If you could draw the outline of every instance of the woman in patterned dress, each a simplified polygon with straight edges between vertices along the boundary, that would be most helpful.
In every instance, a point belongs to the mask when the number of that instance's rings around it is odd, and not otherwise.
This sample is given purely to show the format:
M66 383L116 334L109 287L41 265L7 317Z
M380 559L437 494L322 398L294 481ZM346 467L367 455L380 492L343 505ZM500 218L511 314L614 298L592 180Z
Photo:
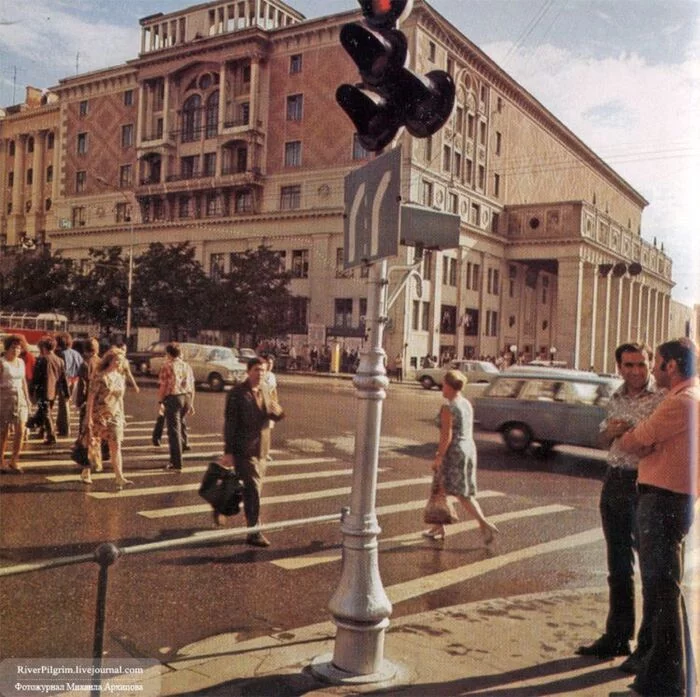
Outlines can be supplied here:
M121 446L124 435L124 407L125 377L122 367L121 355L118 351L110 350L102 357L96 374L90 383L85 418L85 437L89 443L94 437L106 441L109 447L110 459L114 470L116 487L120 490L134 483L124 477ZM80 475L85 483L91 483L89 470Z
M476 498L476 469L477 453L473 435L473 410L471 405L461 392L468 379L459 370L449 370L443 380L442 393L447 401L442 407L437 420L440 431L440 438L437 451L432 466L436 481L447 495L456 497L471 516L476 519L486 545L490 544L498 531L497 527L486 519ZM445 536L445 525L435 525L423 532L423 536L435 540L443 540Z
M0 470L4 472L22 473L22 469L18 463L24 437L30 402L25 370L25 363L20 357L22 346L22 338L18 335L10 335L4 339L4 354L0 361ZM5 465L5 451L11 427L14 431L11 458L9 469Z

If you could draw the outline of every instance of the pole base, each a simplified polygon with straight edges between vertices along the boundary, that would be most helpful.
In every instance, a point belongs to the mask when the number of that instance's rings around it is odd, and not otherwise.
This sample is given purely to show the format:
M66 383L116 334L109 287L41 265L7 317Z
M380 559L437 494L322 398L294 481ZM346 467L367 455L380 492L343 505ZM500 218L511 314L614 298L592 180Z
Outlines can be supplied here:
M403 680L406 673L405 669L386 660L382 661L378 670L369 674L352 673L339 668L332 663L333 654L325 654L315 658L309 667L312 674L319 679L332 684L341 685L356 685L386 683L394 684Z

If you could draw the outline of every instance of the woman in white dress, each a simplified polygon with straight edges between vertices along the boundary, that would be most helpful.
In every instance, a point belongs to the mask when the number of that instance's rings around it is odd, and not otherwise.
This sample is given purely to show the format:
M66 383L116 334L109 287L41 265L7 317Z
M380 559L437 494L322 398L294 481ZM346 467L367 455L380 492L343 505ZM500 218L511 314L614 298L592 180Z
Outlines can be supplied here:
M20 357L22 349L22 338L17 335L10 335L4 339L4 353L0 361L0 471L19 474L23 471L19 464L19 458L25 434L30 402L25 370L25 363ZM5 452L11 428L14 432L12 446L12 450L9 468L5 464Z

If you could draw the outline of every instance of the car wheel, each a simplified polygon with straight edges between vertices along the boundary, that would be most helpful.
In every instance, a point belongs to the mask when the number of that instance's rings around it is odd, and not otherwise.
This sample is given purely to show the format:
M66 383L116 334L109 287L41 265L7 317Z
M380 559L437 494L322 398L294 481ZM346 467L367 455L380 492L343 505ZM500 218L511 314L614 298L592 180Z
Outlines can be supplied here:
M511 451L521 453L526 451L532 441L533 436L529 427L523 423L518 422L509 424L504 428L502 433L503 439L506 445Z
M538 457L543 459L549 457L551 454L555 444L550 441L542 441L536 449L534 450L534 454Z
M138 366L138 370L141 374L146 375L149 373L149 363L146 361L142 361Z
M224 388L224 381L221 375L217 373L213 373L209 375L207 382L211 390L216 391L222 391Z
M420 382L423 388L429 390L435 387L435 383L431 377L427 376L423 376L422 378L421 376Z

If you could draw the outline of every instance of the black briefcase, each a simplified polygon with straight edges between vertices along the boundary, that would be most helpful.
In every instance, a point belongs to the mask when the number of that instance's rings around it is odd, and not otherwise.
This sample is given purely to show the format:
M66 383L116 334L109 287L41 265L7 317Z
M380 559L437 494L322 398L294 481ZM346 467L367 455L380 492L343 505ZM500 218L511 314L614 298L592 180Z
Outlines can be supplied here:
M226 516L231 516L240 512L243 496L243 485L233 469L225 468L215 462L210 462L199 489L199 495L212 505L216 512Z

